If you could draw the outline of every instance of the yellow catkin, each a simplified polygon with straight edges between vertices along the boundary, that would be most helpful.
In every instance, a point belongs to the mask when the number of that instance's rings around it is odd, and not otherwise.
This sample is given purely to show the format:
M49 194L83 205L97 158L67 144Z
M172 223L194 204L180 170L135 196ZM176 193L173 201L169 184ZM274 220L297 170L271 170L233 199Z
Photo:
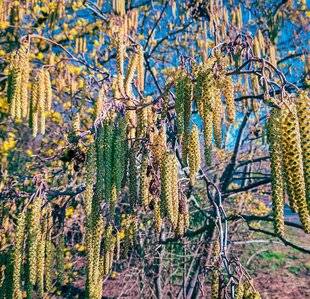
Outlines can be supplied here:
M137 118L138 122L137 127L137 138L141 138L145 137L146 134L148 129L148 122L149 110L152 108L149 106L141 108L137 112Z
M153 140L152 149L153 157L156 163L158 163L160 166L163 157L166 151L167 146L166 143L166 135L165 128L163 127L157 131L154 136Z
M272 65L276 67L277 65L276 50L276 49L275 45L271 44L270 43L269 49L270 61Z
M260 58L261 58L261 51L259 41L257 37L257 35L254 39L253 46L253 53L255 57Z
M25 49L23 55L21 56L21 60L23 61L20 66L21 68L21 115L25 120L28 116L29 111L29 100L28 89L29 81L30 69L29 54L28 49Z
M86 242L87 248L87 286L86 286L88 298L92 298L97 299L101 298L102 274L100 270L100 249L104 225L103 219L101 217L98 219L92 219L92 223L87 225L87 244Z
M13 257L13 279L12 283L13 291L13 298L20 299L22 298L21 281L22 268L22 264L24 245L24 236L25 232L26 216L25 212L21 212L18 218L16 231L15 236L15 241Z
M38 96L37 109L39 121L38 124L38 130L40 134L44 134L45 132L45 120L46 92L45 78L44 71L42 68L39 72L38 77Z
M146 208L149 206L150 200L149 187L150 183L150 179L148 176L148 159L147 155L144 155L142 159L142 161L140 169L140 199L144 207Z
M138 47L138 63L137 72L138 88L141 93L143 93L144 89L144 51L142 46L140 44Z
M222 139L222 110L223 110L221 98L219 95L216 95L215 98L214 108L212 112L213 114L213 129L215 145L220 148L221 147Z
M160 203L160 199L154 196L153 198L154 208L154 214L155 230L158 236L160 234L162 223L161 213L160 208L161 210Z
M125 80L125 90L126 94L128 97L132 97L132 84L135 72L137 68L138 60L138 54L134 53L131 58L129 62L129 64Z
M220 289L220 272L219 267L220 263L219 256L220 252L220 248L219 239L218 238L214 240L214 241L212 249L212 258L214 261L214 268L211 275L211 298L214 299L218 299L220 294L219 295Z
M199 133L198 126L194 125L191 132L189 137L188 150L188 155L190 174L190 179L191 185L194 185L196 180L196 175L199 170L201 162L200 149Z
M39 236L39 240L37 248L37 281L38 293L40 297L43 297L44 291L44 282L45 262L45 248L46 240L47 226L48 222L45 219L40 232ZM43 216L46 217L46 215Z
M125 47L123 38L121 34L119 34L117 41L116 53L117 77L117 83L119 91L123 96L125 94L124 81L124 63Z
M210 166L212 162L212 141L213 133L213 114L211 111L207 110L204 113L203 118L204 130L203 128L204 134L204 141L205 161L206 165Z
M46 94L45 105L45 109L46 111L50 111L52 107L52 88L50 74L48 69L45 69L44 72L45 86Z
M32 204L29 215L28 220L28 257L29 277L29 281L31 285L34 285L36 281L36 276L37 268L36 270L37 262L37 246L38 246L41 227L39 219L41 218L41 210L42 200L40 197L36 198L35 198Z
M297 113L295 105L290 105L290 108L283 109L282 124L281 128L282 132L281 136L282 140L284 170L289 197L293 196L296 202L299 216L305 232L310 232L310 219L307 205L303 167L301 143Z
M222 87L222 93L226 100L226 115L228 122L233 123L234 123L236 110L234 100L234 86L231 77L227 77L226 75L223 83L224 83Z
M165 214L166 214L172 225L175 229L177 227L178 215L179 204L178 199L178 174L177 161L175 155L172 153L167 152L164 156L162 161L161 172L161 192L162 208Z
M240 281L236 289L235 294L235 299L243 299L244 297L244 284L241 282Z
M284 196L283 181L282 158L281 135L281 111L278 109L272 111L269 119L268 128L268 141L270 146L271 168L272 195L273 208L274 220L274 228L277 235L283 236L284 232Z
M309 96L306 92L302 92L299 96L296 103L297 111L299 126L301 142L302 153L303 157L303 162L304 174L306 190L306 195L308 206L310 212L310 100Z

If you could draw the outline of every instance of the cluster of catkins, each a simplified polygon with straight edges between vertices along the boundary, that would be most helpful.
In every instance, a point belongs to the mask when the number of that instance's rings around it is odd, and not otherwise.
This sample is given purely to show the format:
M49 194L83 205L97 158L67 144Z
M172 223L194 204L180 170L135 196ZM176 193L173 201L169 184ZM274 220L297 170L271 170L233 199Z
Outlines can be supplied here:
M51 110L52 104L52 90L50 74L48 69L43 67L38 71L37 75L31 85L31 90L29 90L30 82L29 78L30 76L31 68L29 60L29 49L28 44L23 44L19 49L12 53L9 67L9 71L7 85L7 96L10 107L10 116L17 121L28 120L34 137L39 133L44 135L46 126L46 114Z
M224 106L222 100L224 98L226 102L226 118L229 123L233 123L235 118L234 86L231 78L227 76L222 72L214 72L217 65L219 69L223 69L221 66L222 62L216 58L211 58L202 64L194 66L193 74L194 78L191 80L187 74L182 72L178 78L176 84L176 99L175 103L177 130L180 142L182 145L183 159L186 163L188 155L192 150L197 154L196 146L188 145L192 138L190 138L190 126L191 114L193 102L197 105L199 114L203 121L204 129L205 156L206 164L211 165L211 153L213 137L217 147L220 147L222 142L222 126L224 110ZM189 155L190 160L194 155Z
M3 279L1 280L0 291L2 298L13 298L20 299L24 297L23 294L26 293L28 298L33 298L36 293L39 297L43 297L44 293L52 291L54 278L54 261L53 254L55 250L52 240L52 220L50 207L47 204L43 209L43 202L41 197L35 197L29 205L22 210L18 216L15 234L15 245L10 253L10 257L7 261ZM61 275L60 270L57 274ZM63 251L57 254L63 254ZM58 270L62 267L56 267Z
M287 193L288 198L291 209L298 213L305 232L310 233L310 112L310 101L307 92L302 92L294 102L285 103L283 109L273 108L268 123L268 141L270 146L271 166L272 190L273 209L275 221L274 225L275 231L278 235L283 236L284 232L284 211L285 193Z

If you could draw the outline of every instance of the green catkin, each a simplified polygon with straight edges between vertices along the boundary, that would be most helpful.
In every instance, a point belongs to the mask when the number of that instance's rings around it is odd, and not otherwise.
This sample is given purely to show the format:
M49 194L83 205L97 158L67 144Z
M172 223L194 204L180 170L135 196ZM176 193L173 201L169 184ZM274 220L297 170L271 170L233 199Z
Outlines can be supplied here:
M38 97L37 108L39 120L38 125L38 130L41 135L45 134L45 116L46 96L46 91L45 78L44 71L45 70L41 69L38 75Z
M297 207L299 216L305 232L310 233L310 218L307 205L303 167L301 143L298 120L297 113L295 105L291 105L288 109L283 109L282 124L281 130L282 130L281 138L282 138L283 159L284 163L284 170L286 181L286 185L289 191L290 189L289 196L294 194L294 200L296 200Z
M44 283L45 263L45 253L46 235L48 226L48 222L45 213L44 217L45 217L39 236L39 242L37 248L37 281L38 293L40 297L43 297L44 291Z
M228 122L233 123L234 123L236 110L234 100L234 86L231 77L229 77L225 76L222 88L221 88L223 96L225 97L226 101L226 115Z
M114 152L113 143L113 135L115 128L111 121L107 121L105 125L104 126L104 133L105 137L104 144L104 149L103 153L104 157L104 186L105 200L108 204L109 203L111 198L111 194L113 182L112 178L113 176L113 150Z
M219 240L215 238L212 250L212 255L215 261L215 267L212 272L211 277L211 298L214 299L218 299L220 294L220 280L219 261L220 247Z
M160 199L154 196L153 198L154 210L154 216L155 230L158 236L160 233L162 224L161 211L160 203Z
M52 88L50 74L48 69L45 69L44 71L45 87L46 91L45 108L46 111L51 111L52 105Z
M199 171L200 165L201 164L200 149L199 133L198 126L194 125L191 132L189 137L188 150L188 155L190 174L190 179L191 185L195 184L197 172Z
M95 148L94 144L92 144L89 149L87 154L86 163L85 185L84 200L84 208L87 220L90 217L92 208L92 201L94 192L93 189L95 181L96 169L96 157Z
M57 276L56 278L57 284L60 288L63 284L64 280L64 264L65 266L64 256L65 242L63 234L61 234L58 239L58 244L56 247L56 251L55 255L56 259L56 272Z
M39 243L39 239L41 227L39 219L41 218L41 211L42 199L39 197L34 199L29 212L28 221L28 234L27 245L28 253L27 251L29 277L28 278L30 285L34 286L36 282L37 266L37 248Z
M203 121L204 123L204 149L205 159L206 165L210 166L212 162L212 144L213 130L212 132L213 126L213 115L211 111L207 110L204 113Z
M29 119L29 125L31 129L32 127L32 133L33 137L36 137L38 133L38 111L37 107L38 97L38 82L39 81L35 80L32 85L31 94L30 106Z
M297 112L300 132L303 161L304 175L306 190L306 195L309 213L310 211L310 100L308 95L305 91L299 95L296 104Z
M20 299L22 298L21 277L22 271L23 252L24 246L25 225L26 223L26 214L23 210L18 217L18 218L15 236L15 243L13 255L13 271L12 280L13 298Z
M124 118L120 118L118 122L118 125L114 128L113 137L113 148L112 153L113 151L112 162L112 180L114 185L115 185L117 192L119 192L121 188L122 181L124 176L125 169L126 141L126 126Z
M278 109L274 109L271 113L269 120L268 127L268 141L270 146L271 166L271 172L272 194L273 209L274 221L274 229L276 234L280 236L284 236L284 197L283 180L282 159L281 136L281 111Z
M47 229L46 233L45 252L45 288L48 293L52 291L53 281L53 271L54 251L54 246L52 240L52 229L53 225L52 220L51 209L49 205L47 208L48 209L46 214L47 220Z
M178 78L176 85L176 91L175 106L176 114L177 134L180 136L184 135L183 134L188 128L190 117L191 108L192 88L191 82L189 77L183 74Z
M136 150L133 148L131 148L129 154L129 169L128 173L129 187L129 200L131 208L132 208L133 210L137 203L137 174L136 155Z
M145 153L142 158L142 161L140 169L140 190L139 188L140 194L140 199L144 207L145 208L147 208L149 206L150 200L149 188L150 180L148 176L147 177L148 167L148 157Z
M221 147L222 139L222 112L223 106L222 108L222 103L220 95L216 94L215 99L214 108L212 112L213 114L213 129L215 145L219 148Z
M177 161L175 155L172 153L167 152L163 158L161 169L161 195L162 207L163 215L167 215L167 216L171 223L174 228L178 227L177 226L179 202L178 204L178 174Z

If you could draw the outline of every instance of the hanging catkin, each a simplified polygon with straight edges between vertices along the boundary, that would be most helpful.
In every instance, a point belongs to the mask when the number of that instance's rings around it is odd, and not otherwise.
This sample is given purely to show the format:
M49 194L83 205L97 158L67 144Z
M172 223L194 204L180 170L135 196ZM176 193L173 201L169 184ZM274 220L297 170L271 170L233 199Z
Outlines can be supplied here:
M134 53L131 58L129 62L129 64L127 72L125 79L125 91L127 96L131 98L133 96L132 91L132 84L135 72L137 68L138 60L138 54Z
M28 278L29 282L32 286L36 284L37 260L37 250L41 228L40 222L41 214L41 209L42 201L41 197L36 197L38 198L34 198L33 202L29 211L28 219L27 223L28 227L27 251L29 277Z
M200 149L199 132L198 127L194 125L191 132L189 137L188 148L188 155L190 174L190 181L191 185L195 184L197 172L199 171L200 166L201 162Z
M211 275L211 298L214 299L218 299L220 294L219 295L220 289L220 272L219 268L220 264L219 262L220 246L219 241L217 238L214 242L212 250L212 255L215 262L214 268Z
M161 199L162 205L161 203L163 215L167 215L167 216L171 223L174 228L177 227L179 205L178 200L178 176L177 161L175 155L172 153L167 152L164 156L162 161L161 172Z
M272 197L273 206L274 224L275 233L280 236L283 236L284 232L284 196L283 181L282 158L281 135L281 111L278 109L274 109L271 113L269 120L268 127L268 141L270 146L271 168Z
M310 99L307 92L302 92L299 96L296 103L298 119L300 132L301 144L303 159L304 176L305 180L306 192L306 196L308 205L308 209L310 212Z
M213 115L211 111L207 110L204 113L203 117L204 131L204 147L205 161L206 165L210 166L212 162L212 150L213 122Z
M117 75L117 83L119 90L122 95L125 95L124 82L124 62L125 48L123 36L122 32L121 30L118 34L116 50L116 55Z
M222 80L224 81L221 89L222 93L226 100L226 115L228 122L233 123L235 119L235 112L234 93L234 86L231 77L225 76L226 77Z
M221 147L222 139L222 110L223 110L221 98L218 92L218 90L214 90L215 94L214 95L215 102L214 103L214 109L212 110L213 118L212 116L213 122L213 129L215 145L219 148Z
M28 47L26 45L22 45L16 52L12 53L11 57L11 61L9 67L8 81L7 92L8 101L10 104L10 113L11 117L17 120L21 120L22 118L26 118L28 114L28 105L29 107L28 98L28 88L30 68Z
M144 51L142 46L140 44L138 47L138 61L137 74L138 88L141 93L145 92L144 91Z
M140 199L144 207L146 208L149 206L150 200L149 187L150 183L150 179L148 176L148 157L145 153L142 158L142 160L140 170Z
M45 88L46 92L45 107L45 111L49 112L51 110L52 106L52 88L50 74L48 69L44 69Z
M13 279L12 283L13 293L13 298L20 299L22 298L21 280L22 268L22 263L24 247L25 223L26 225L26 214L23 210L18 217L16 230L15 237L15 242L13 256L13 273L12 277Z
M297 113L295 105L290 105L289 108L282 109L283 113L282 118L282 126L281 128L282 132L281 136L282 140L283 157L285 178L286 178L286 184L289 195L296 203L299 216L305 232L310 232L310 219L307 205L303 167L301 143Z

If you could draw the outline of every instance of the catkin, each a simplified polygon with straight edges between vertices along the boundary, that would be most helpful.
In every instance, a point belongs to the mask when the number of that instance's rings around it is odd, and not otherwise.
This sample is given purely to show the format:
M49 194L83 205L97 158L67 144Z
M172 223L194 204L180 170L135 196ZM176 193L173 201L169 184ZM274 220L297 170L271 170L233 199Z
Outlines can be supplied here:
M131 98L133 96L132 93L132 83L136 69L137 69L138 59L138 54L134 53L131 58L129 62L129 64L127 72L125 79L125 91L127 96Z
M44 69L44 75L46 95L45 104L45 109L46 111L50 111L52 107L52 88L50 74L48 69Z
M162 208L163 214L167 216L171 223L174 228L177 227L178 215L179 204L178 195L178 176L177 161L175 155L172 153L167 152L164 156L162 161L161 172L161 196Z
M22 298L21 282L22 266L23 253L24 245L24 238L25 230L26 218L26 214L23 210L18 217L18 218L15 236L15 243L13 257L13 274L12 278L13 278L12 284L13 290L13 298L20 299Z
M144 51L142 46L140 44L138 47L138 63L137 72L138 88L141 93L143 93L144 89Z
M146 209L149 205L150 201L150 197L149 190L150 180L148 176L148 158L146 154L144 155L143 156L142 161L140 169L140 198L143 205Z
M284 196L283 181L282 158L281 135L281 111L277 109L277 110L274 109L271 113L269 120L268 127L268 141L270 146L271 166L271 172L272 194L273 209L274 219L274 225L275 233L280 236L283 236L284 232Z
M153 140L152 149L153 157L156 163L158 163L160 166L163 157L165 153L167 148L166 139L166 135L165 128L163 127L156 132L154 137Z
M39 198L35 198L30 209L28 219L28 247L28 259L29 283L34 286L36 282L37 251L37 247L39 242L39 238L41 227L39 219L41 218L41 209L42 201L41 197L37 197Z
M162 224L161 211L160 203L160 199L154 196L153 198L154 210L154 214L155 230L158 236L160 233Z
M22 45L17 51L12 54L9 69L8 81L7 92L8 101L10 104L10 113L11 117L17 120L21 120L22 118L26 118L28 114L28 107L29 105L28 100L28 88L30 68L28 47L26 45Z
M45 116L46 96L46 91L45 78L44 71L42 68L39 72L38 77L38 95L37 108L39 120L38 125L38 130L40 134L45 134Z
M43 297L44 291L44 275L46 267L45 262L46 264L45 255L46 236L48 229L48 221L46 213L44 216L45 217L41 230L39 234L39 240L37 248L37 281L38 293L40 297Z
M203 117L204 127L204 147L205 161L206 165L210 166L212 163L212 151L213 123L213 115L211 111L207 110L204 113Z
M233 123L235 119L235 112L234 93L234 86L231 77L225 76L225 77L222 88L222 92L226 100L226 115L228 122Z
M244 284L241 282L240 281L236 289L235 295L235 299L243 299L244 297Z
M213 116L212 118L213 120L213 129L215 145L219 148L221 147L222 139L222 108L223 110L221 98L218 94L216 96L215 94L215 99L214 108L212 112ZM219 91L215 91L216 93Z
M281 136L282 140L284 170L289 197L293 197L296 202L298 213L305 232L310 232L310 219L307 205L303 167L302 154L301 141L297 113L295 105L290 105L290 108L283 109L282 124L281 128L282 132Z
M188 129L190 119L191 111L192 88L192 85L189 77L184 74L181 74L177 81L176 86L176 95L175 104L176 114L177 132L179 136L182 136L184 132L185 132L185 134Z
M188 155L190 174L189 173L190 179L191 186L195 184L197 172L199 171L200 165L201 163L200 148L199 133L198 126L194 125L190 134L188 146Z
M116 52L116 56L117 74L117 82L118 88L121 94L124 95L125 95L124 81L124 63L125 47L123 39L123 37L119 34L117 42Z
M297 111L299 126L301 142L302 153L303 157L303 161L304 175L306 190L306 196L308 205L308 209L310 212L310 100L308 94L304 92L300 94L296 103Z
M131 149L129 153L129 169L128 173L129 177L129 200L131 208L134 209L137 203L137 178L137 174L136 155L136 151L135 149Z

